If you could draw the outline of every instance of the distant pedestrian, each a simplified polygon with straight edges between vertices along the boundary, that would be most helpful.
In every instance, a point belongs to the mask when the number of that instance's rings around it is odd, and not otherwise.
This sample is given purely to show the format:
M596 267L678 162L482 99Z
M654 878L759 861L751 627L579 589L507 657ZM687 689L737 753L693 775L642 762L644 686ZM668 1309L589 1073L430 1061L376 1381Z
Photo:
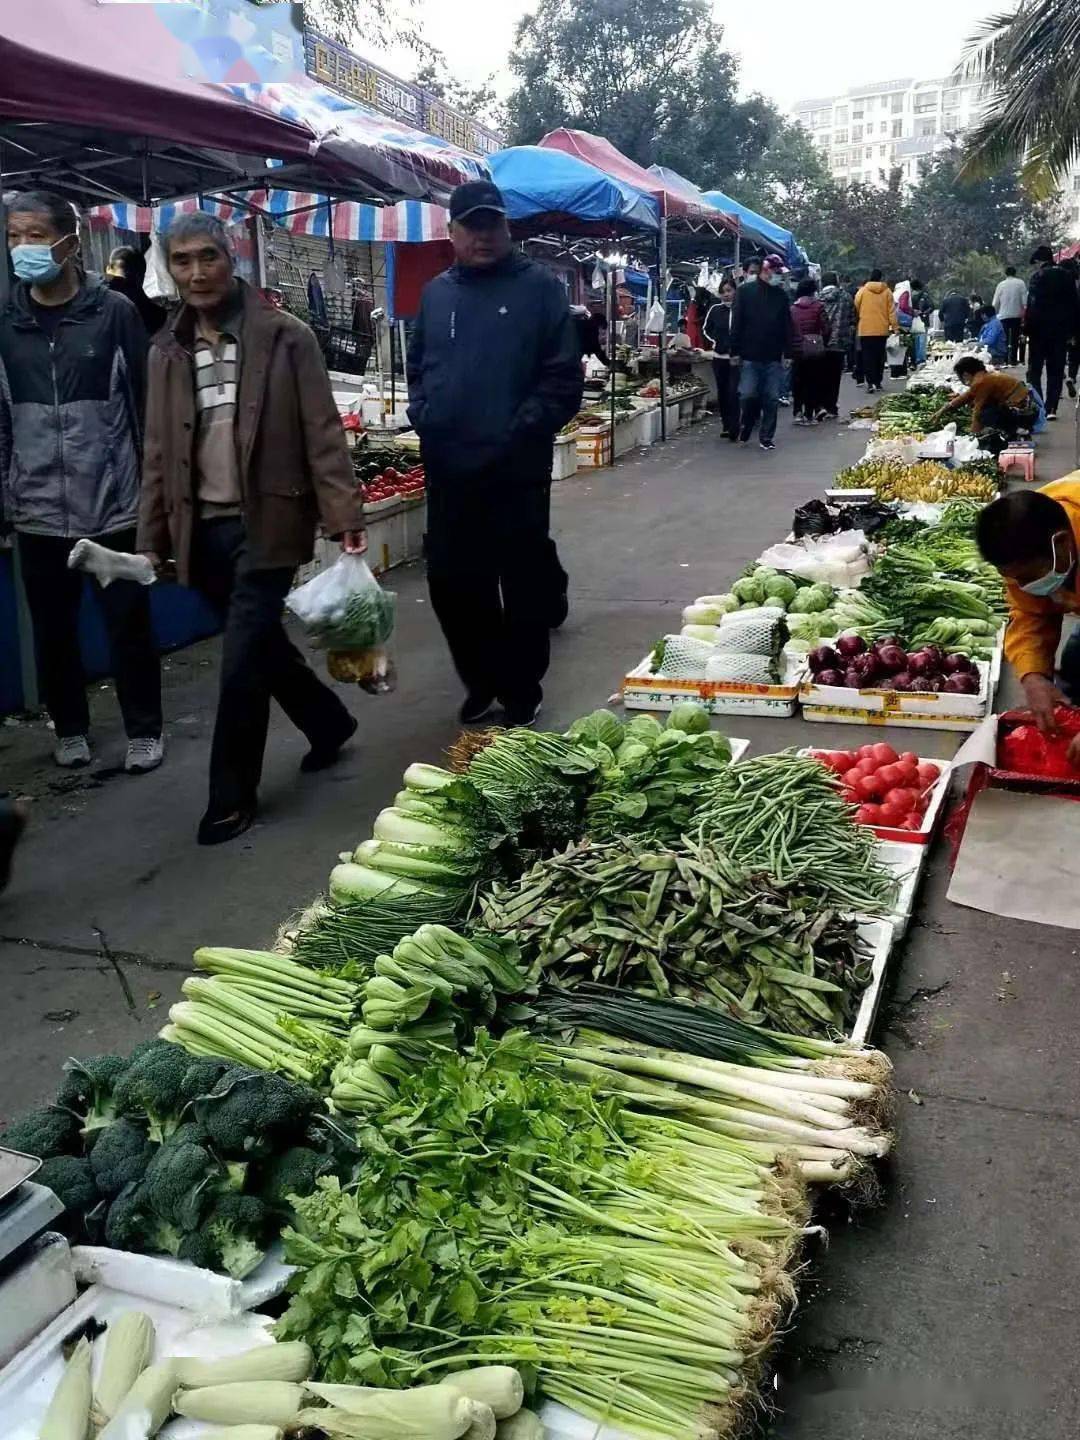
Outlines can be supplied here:
M898 332L899 325L891 290L883 281L881 269L873 269L868 282L859 290L855 298L855 308L867 393L881 392L883 385L887 337Z
M1032 254L1031 263L1036 267L1028 288L1028 303L1025 316L1025 328L1029 341L1027 380L1040 394L1044 402L1048 420L1056 420L1065 372L1068 346L1080 327L1080 303L1075 282L1065 269L1055 263L1051 247L1043 245Z
M968 299L954 288L950 288L946 293L939 308L939 317L946 341L957 343L962 342L965 336L970 316L970 305Z
M982 312L984 307L984 303L980 295L976 292L972 292L969 298L968 338L977 338L981 325Z
M826 346L826 371L823 384L823 416L819 414L819 418L837 418L839 413L839 394L845 362L852 348L855 330L855 314L852 298L840 284L835 273L828 272L823 275L820 297L829 321L829 336Z
M979 343L988 349L992 360L997 364L1003 365L1007 363L1008 355L1008 341L1002 322L997 316L993 306L985 306L980 313L981 326L978 336Z
M607 321L602 301L592 301L588 307L575 307L574 317L579 337L582 359L587 360L591 357L595 357L605 366L610 368L610 359L605 347L605 341L607 330Z
M748 283L759 278L761 267L761 260L756 257L752 257L744 263L741 283Z
M831 332L827 309L817 295L817 282L809 277L799 282L791 312L795 338L792 377L794 409L793 422L798 425L813 425L828 414L826 400L829 365L826 355L826 348Z
M75 542L87 537L116 552L133 553L136 544L146 383L147 332L130 300L87 278L79 266L78 219L70 201L43 191L16 195L7 205L7 242L16 278L11 300L0 319L0 527L14 529L33 629L41 688L55 730L55 763L69 769L90 763L89 717L78 632L84 577L67 566ZM125 769L135 774L157 768L163 756L160 666L152 629L147 588L132 580L116 580L105 587L93 581L105 623L117 695L128 740Z
M917 278L912 280L912 303L914 314L922 319L925 326L929 327L931 316L935 307L931 295L924 282Z
M785 369L784 359L792 354L794 336L790 306L783 287L783 260L777 255L769 255L763 263L757 278L740 286L736 294L731 330L731 358L740 370L740 440L745 444L751 441L755 428L759 428L759 447L766 452L774 450L778 399Z
M297 566L311 559L317 523L350 554L362 554L367 544L351 461L317 337L304 322L272 306L236 275L228 233L216 217L196 212L178 217L164 237L165 260L184 304L151 346L147 416L147 460L139 522L138 548L159 563L172 556L181 583L199 589L219 615L224 628L219 696L210 761L208 806L197 830L200 845L217 845L243 834L253 823L273 698L311 746L301 763L302 771L321 770L334 762L358 725L336 693L319 680L284 632L281 612Z
M156 334L167 319L167 310L148 296L143 289L146 271L146 261L142 252L132 246L122 246L114 249L110 254L106 273L109 288L122 294L134 305L150 337Z
M1027 287L1024 281L1016 275L1016 266L1010 264L1005 267L1005 276L996 287L993 298L993 306L1005 332L1007 341L1007 363L1015 366L1018 362L1022 319L1027 301Z
M738 366L731 361L731 330L736 288L734 281L728 279L721 284L719 298L708 310L703 327L704 337L712 349L717 392L718 409L725 438L734 442L739 436Z
M466 695L459 717L464 724L478 723L500 706L506 725L531 725L539 711L550 654L550 626L566 613L565 572L559 570L550 537L550 499L554 436L580 408L583 386L578 340L562 285L553 271L513 250L504 197L490 181L473 181L456 188L450 198L450 237L457 263L425 286L408 356L409 416L420 438L428 485L427 553L429 593Z
M1077 379L1080 372L1080 323L1077 332L1070 338L1067 351L1066 387L1069 397L1075 399L1077 395ZM1080 295L1080 261L1071 257L1061 262L1062 266L1069 274L1078 288L1078 295Z

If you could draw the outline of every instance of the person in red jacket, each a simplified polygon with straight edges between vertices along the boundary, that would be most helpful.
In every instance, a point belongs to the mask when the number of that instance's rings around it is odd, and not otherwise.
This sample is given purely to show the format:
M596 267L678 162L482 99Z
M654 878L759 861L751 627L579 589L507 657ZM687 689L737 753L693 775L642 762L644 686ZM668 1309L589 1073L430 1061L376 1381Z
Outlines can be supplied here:
M814 425L828 412L827 396L829 365L826 348L830 335L830 323L825 306L817 297L817 281L808 278L799 282L791 309L792 323L795 335L795 350L792 379L794 412L793 423L797 425Z

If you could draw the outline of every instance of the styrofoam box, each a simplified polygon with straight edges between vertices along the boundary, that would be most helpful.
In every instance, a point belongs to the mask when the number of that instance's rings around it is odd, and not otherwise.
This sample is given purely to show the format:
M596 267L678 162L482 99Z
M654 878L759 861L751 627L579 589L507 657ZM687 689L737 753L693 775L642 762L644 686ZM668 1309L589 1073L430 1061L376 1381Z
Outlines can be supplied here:
M925 872L929 853L926 847L905 845L884 841L879 844L878 853L880 859L895 875L899 883L899 890L893 910L887 918L889 923L894 927L896 941L905 935L910 923L918 890Z
M928 763L937 766L941 772L933 787L930 799L922 818L922 825L918 831L910 831L882 825L869 826L880 840L893 842L902 845L927 846L932 838L946 802L953 769L951 762L937 758L919 757L919 763ZM808 746L799 753L810 755L825 753Z
M647 656L622 682L622 697L624 708L667 711L688 700L699 702L712 714L754 714L770 716L791 716L796 712L799 683L806 671L803 665L789 669L785 684L755 685L699 680L662 679L651 675L651 656Z
M825 716L810 713L815 709L829 711L829 718L842 719L852 713L861 717L859 723L887 723L901 726L922 721L937 722L932 728L964 730L974 729L989 712L992 699L992 663L977 662L981 688L977 695L951 694L918 694L892 691L883 686L860 690L816 684L809 676L800 688L799 699L807 719L819 719Z
M667 433L669 438L681 428L681 422L680 405L678 401L669 401L666 407L667 417Z
M616 421L614 431L614 456L618 458L637 446L639 431L639 417L635 414L620 417Z
M578 458L575 431L565 435L556 436L554 447L552 480L557 481L571 477L578 471Z
M858 931L873 948L871 982L865 992L849 1038L853 1043L868 1044L876 1021L890 960L896 941L896 927L885 919L861 922Z

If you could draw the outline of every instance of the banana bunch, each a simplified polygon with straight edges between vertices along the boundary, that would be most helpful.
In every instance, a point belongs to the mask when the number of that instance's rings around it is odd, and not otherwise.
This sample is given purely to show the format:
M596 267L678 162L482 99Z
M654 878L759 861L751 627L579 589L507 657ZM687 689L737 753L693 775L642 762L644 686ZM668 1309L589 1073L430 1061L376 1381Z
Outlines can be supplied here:
M961 498L987 502L993 500L997 493L997 481L986 475L966 471L962 468L953 470L938 462L927 461L908 466L896 460L865 460L841 472L836 479L834 487L844 489L872 489L879 500L889 502L893 501L938 503Z

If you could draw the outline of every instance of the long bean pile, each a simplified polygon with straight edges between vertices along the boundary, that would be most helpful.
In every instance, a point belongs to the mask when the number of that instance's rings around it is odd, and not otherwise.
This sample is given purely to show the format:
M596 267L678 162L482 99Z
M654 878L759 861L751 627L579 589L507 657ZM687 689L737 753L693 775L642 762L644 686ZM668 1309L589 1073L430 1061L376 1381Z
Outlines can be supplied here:
M698 813L698 832L705 843L723 847L733 862L752 875L765 875L780 886L797 885L831 903L866 914L886 913L895 898L896 880L876 857L873 832L854 823L852 812L826 768L813 759L789 751L764 756L732 766L715 777L710 801Z
M540 862L515 885L494 888L480 898L481 921L489 929L517 941L527 964L536 966L549 981L571 988L582 980L694 1001L721 1009L745 1022L806 1035L828 1035L850 1024L871 972L854 924L829 907L760 876L751 877L718 849L693 842L678 850L645 849L624 840L602 844L588 842Z

